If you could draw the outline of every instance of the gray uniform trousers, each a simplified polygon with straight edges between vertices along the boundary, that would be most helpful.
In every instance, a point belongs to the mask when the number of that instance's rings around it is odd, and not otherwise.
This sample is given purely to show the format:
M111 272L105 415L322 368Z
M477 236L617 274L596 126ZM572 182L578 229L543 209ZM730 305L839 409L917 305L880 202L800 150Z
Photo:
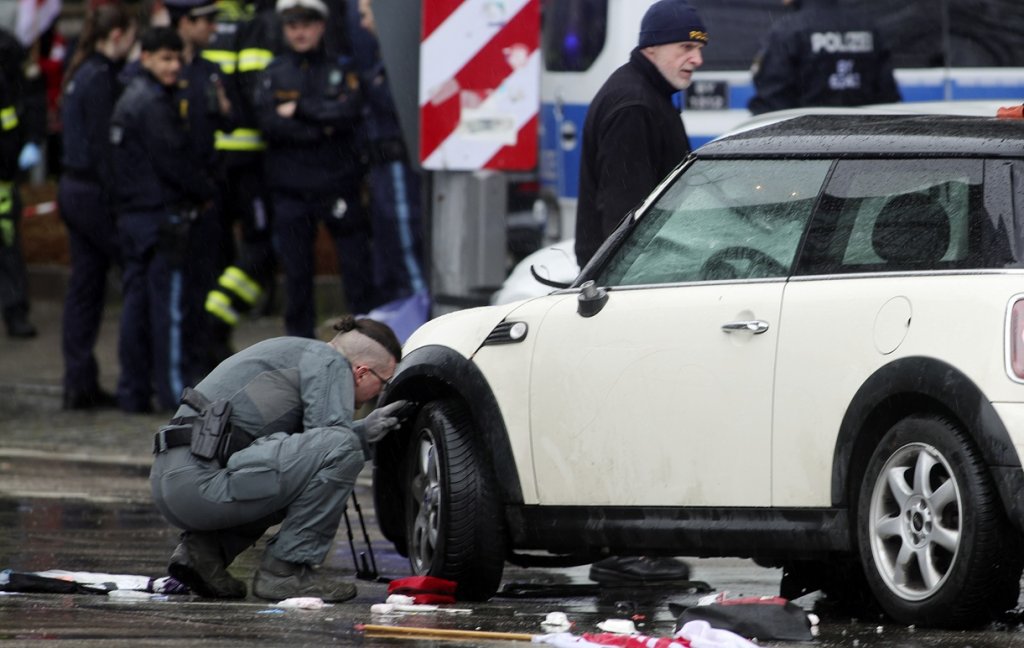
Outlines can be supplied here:
M321 564L330 549L348 498L366 458L356 432L340 427L326 427L295 434L280 432L257 439L253 444L231 456L223 469L214 461L204 461L192 455L188 446L175 447L156 455L152 469L151 484L155 505L172 524L187 531L207 534L219 541L228 565L240 553L256 542L271 525L283 523L278 533L268 541L267 551L278 560L308 564Z

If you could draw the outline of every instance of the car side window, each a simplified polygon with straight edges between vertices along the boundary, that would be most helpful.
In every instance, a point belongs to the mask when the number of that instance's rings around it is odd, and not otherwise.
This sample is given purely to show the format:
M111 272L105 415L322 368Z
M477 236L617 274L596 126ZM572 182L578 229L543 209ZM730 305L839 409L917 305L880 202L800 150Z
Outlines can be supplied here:
M1003 266L1009 256L1007 232L999 232L999 219L987 214L984 193L984 164L982 160L892 159L888 160L845 160L838 163L823 196L809 235L797 273L802 275L952 269Z
M832 164L831 160L696 160L641 217L597 276L597 283L607 286L621 286L782 277L788 276L816 199Z

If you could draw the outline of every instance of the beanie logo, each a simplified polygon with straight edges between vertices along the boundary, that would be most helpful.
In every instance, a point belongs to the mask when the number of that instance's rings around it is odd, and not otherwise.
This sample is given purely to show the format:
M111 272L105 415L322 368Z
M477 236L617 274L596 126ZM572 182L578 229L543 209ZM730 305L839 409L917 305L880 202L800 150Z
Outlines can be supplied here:
M706 44L708 41L708 36L706 32L697 30L691 30L689 33L689 40L701 42Z

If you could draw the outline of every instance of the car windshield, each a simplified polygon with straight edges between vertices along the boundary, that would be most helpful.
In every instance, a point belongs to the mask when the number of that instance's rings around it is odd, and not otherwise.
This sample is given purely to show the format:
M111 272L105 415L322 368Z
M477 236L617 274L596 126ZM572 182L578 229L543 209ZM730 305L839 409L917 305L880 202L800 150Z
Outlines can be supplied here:
M831 165L832 160L698 160L662 195L642 217L599 274L598 283L609 286L624 286L717 280L786 277L792 265L815 201Z

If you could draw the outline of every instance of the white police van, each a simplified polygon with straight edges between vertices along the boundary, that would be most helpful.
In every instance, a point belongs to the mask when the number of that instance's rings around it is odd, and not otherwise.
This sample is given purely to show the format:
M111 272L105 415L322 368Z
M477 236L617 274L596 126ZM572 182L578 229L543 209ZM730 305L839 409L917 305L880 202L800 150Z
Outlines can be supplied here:
M968 100L1006 100L1007 104L1024 101L1024 52L1019 35L1024 33L1024 2L1014 0L909 0L897 4L887 0L838 0L842 4L854 5L875 14L879 30L893 51L896 75L905 102ZM635 46L641 18L654 0L542 0L542 44L544 63L542 78L540 177L549 208L557 205L559 213L549 231L549 238L567 238L574 232L582 127L589 102L610 74L627 60L629 53ZM754 94L750 67L773 21L784 14L782 0L693 0L712 38L704 52L705 62L687 93L677 99L684 111L684 120L692 145L696 148L751 118L746 104Z

